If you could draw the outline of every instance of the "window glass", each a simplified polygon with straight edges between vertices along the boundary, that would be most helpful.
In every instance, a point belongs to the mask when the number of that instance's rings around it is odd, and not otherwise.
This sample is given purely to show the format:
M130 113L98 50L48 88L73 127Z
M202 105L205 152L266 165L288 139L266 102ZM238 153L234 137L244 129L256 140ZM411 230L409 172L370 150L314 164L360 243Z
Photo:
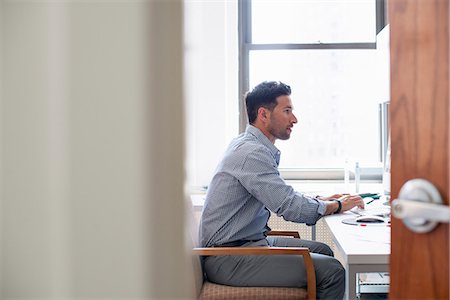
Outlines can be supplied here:
M377 50L286 50L250 51L250 87L266 80L279 80L291 86L293 92L291 96L294 107L294 113L300 121L294 127L291 137L288 141L277 141L276 145L282 152L280 168L298 168L343 167L346 160L353 160L376 165L380 160L378 103L385 100L379 99L380 87L377 74Z
M252 43L332 43L375 42L376 28L375 0L252 0Z

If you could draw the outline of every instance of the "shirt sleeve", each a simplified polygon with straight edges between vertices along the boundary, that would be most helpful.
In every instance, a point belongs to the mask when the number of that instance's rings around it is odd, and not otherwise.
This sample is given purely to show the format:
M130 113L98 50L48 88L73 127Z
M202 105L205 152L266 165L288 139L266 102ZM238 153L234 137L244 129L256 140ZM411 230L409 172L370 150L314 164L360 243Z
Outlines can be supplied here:
M323 201L299 192L295 191L292 186L287 185L281 177L275 160L269 151L265 151L260 149L256 149L247 155L237 178L250 194L265 205L269 209L286 220L309 225L314 225L325 213L326 205Z

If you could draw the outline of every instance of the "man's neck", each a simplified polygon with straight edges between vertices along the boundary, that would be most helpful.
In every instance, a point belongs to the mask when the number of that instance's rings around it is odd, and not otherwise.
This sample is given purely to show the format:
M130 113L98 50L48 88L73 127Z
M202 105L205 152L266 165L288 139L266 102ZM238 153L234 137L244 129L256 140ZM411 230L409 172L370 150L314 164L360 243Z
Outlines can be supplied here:
M275 138L265 127L264 125L259 122L255 122L254 124L250 124L253 126L259 129L269 140L272 144L275 144L276 139Z

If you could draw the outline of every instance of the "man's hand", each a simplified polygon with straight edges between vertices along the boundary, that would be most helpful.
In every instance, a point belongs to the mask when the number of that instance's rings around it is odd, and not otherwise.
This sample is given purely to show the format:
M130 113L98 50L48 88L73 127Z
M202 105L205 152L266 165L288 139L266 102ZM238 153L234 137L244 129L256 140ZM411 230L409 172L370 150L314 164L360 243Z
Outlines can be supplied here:
M342 206L341 212L343 212L351 209L356 206L362 209L364 209L364 202L362 198L358 195L345 195L347 196L343 196L338 200L341 200Z
M360 196L359 195L339 194L334 194L334 195L327 197L321 197L318 199L325 201L333 201L337 200L341 201L342 206L340 212L343 212L351 209L356 206L362 209L364 208L364 202ZM338 203L334 202L327 205L326 214L325 212L326 215L335 213L338 208Z
M346 193L344 194L335 194L328 197L319 196L318 198L321 200L326 201L331 201L339 199L346 196L350 196L350 195Z

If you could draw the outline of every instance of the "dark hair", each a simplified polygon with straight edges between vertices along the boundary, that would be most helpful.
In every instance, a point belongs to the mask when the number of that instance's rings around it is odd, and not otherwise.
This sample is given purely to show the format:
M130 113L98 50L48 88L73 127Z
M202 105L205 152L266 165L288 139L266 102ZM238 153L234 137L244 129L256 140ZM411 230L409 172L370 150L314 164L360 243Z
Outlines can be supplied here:
M258 110L260 107L264 107L272 111L277 104L276 98L283 95L291 95L291 87L279 81L266 81L261 83L256 86L250 91L246 93L245 98L246 107L249 123L252 124L255 122L257 115Z

